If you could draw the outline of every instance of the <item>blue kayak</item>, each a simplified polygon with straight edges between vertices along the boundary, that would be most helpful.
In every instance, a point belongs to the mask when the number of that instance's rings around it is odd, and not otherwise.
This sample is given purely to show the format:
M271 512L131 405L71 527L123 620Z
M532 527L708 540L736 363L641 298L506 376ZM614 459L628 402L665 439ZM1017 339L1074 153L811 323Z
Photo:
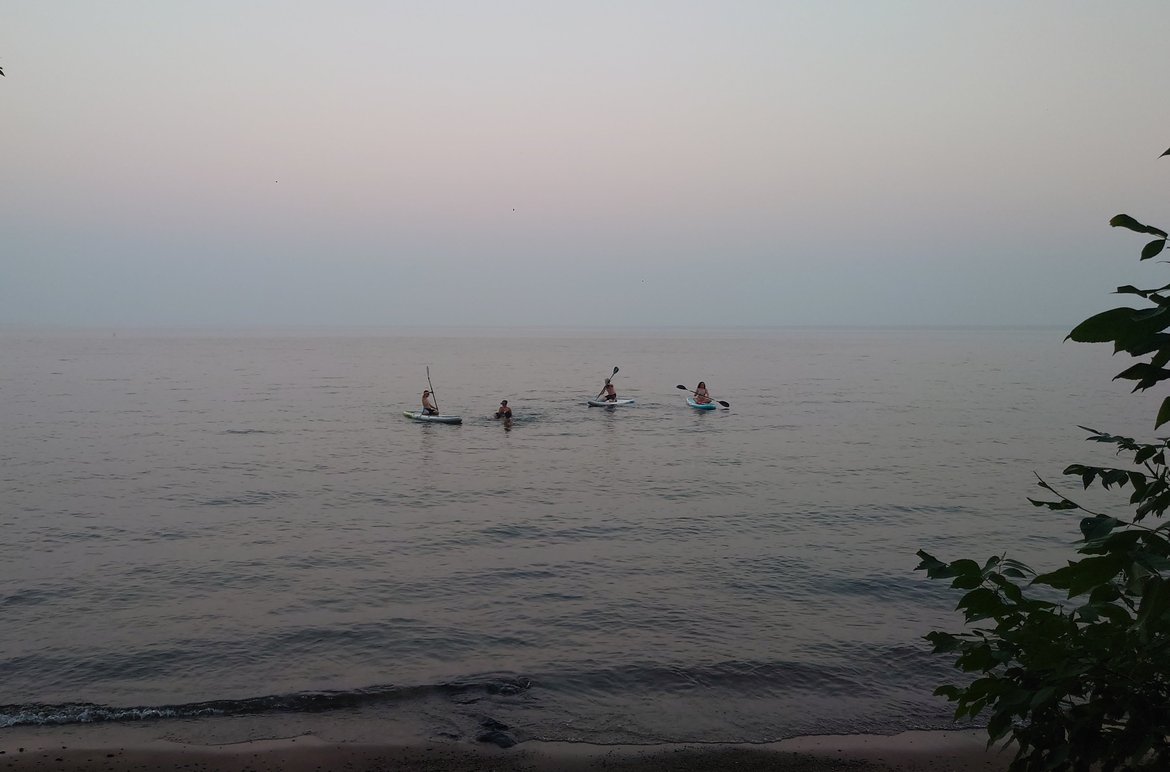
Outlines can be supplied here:
M699 410L714 410L719 406L714 402L704 403L699 403L695 401L693 397L687 397L686 400L688 405L693 408Z

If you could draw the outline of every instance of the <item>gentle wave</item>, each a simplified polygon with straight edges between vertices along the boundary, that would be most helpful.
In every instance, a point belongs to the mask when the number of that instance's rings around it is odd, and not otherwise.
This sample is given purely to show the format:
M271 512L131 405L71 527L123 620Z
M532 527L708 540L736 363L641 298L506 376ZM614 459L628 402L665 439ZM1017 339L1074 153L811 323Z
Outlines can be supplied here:
M455 682L416 687L374 686L360 690L308 692L247 698L236 700L213 700L180 704L120 707L90 703L0 705L0 728L7 727L149 720L214 716L237 716L267 713L314 713L407 699L433 694L451 697L479 692L486 695L517 694L530 688L531 682L523 678L501 678L481 681Z
M377 685L351 690L329 690L156 705L115 706L85 702L53 704L36 703L0 705L0 728L5 727L150 720L212 716L228 717L266 713L312 713L404 703L438 697L467 704L483 697L509 698L532 692L537 702L553 694L579 701L603 703L629 696L648 697L693 694L714 701L729 697L743 701L781 697L785 699L838 697L876 699L897 697L898 689L891 690L891 684L910 684L920 682L924 673L945 677L946 669L921 649L892 648L883 655L888 671L879 682L864 662L854 666L793 660L779 661L723 661L684 666L645 662L613 667L569 668L526 675L490 674L425 685ZM859 650L832 652L845 662L863 653Z

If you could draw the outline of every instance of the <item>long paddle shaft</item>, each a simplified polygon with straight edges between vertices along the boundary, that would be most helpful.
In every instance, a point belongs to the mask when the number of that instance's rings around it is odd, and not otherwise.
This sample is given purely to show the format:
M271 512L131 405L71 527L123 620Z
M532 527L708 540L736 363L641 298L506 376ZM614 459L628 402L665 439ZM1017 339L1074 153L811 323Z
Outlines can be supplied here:
M619 367L615 366L611 375L606 378L607 384L612 378L614 376L619 372ZM602 387L604 388L599 392L598 397L599 399L604 393L606 388Z
M698 396L697 392L689 389L683 385L679 384L676 388L683 390L688 391ZM713 400L722 406L726 408L730 408L730 404L728 402L720 400Z
M439 408L437 401L437 396L434 391L429 372L429 366L427 366L426 371L430 393L434 402L435 406L436 413L440 413Z

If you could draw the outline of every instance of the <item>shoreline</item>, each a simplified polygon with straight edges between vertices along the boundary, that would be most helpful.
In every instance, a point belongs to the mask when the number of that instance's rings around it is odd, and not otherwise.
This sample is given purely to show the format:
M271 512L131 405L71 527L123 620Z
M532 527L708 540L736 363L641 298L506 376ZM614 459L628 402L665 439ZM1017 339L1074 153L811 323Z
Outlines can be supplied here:
M1012 758L1012 750L987 749L984 730L911 731L889 736L876 735L806 736L759 744L729 743L684 743L653 745L598 745L580 742L527 741L507 749L467 741L341 742L323 740L312 733L215 745L176 742L134 726L87 727L84 733L66 732L64 727L0 730L0 771L53 770L60 772L88 772L168 770L193 772L323 772L334 769L349 772L470 772L489 769L498 772L581 772L598 769L627 772L653 772L734 769L744 771L813 772L1003 772Z

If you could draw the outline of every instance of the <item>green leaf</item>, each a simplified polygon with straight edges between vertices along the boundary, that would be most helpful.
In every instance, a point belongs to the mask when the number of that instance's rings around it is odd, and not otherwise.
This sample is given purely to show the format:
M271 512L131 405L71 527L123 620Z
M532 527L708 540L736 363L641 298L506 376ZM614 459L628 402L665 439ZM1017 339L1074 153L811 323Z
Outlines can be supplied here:
M1170 377L1170 370L1162 369L1146 363L1138 363L1128 368L1115 376L1113 380L1121 379L1130 380L1160 380Z
M1163 401L1158 411L1155 426L1155 430L1170 420L1170 397L1166 397Z
M954 635L937 631L933 631L924 636L932 645L934 653L945 653L953 651L961 647L961 641Z
M1110 219L1109 224L1113 227L1123 227L1138 232L1145 232L1146 226L1140 223L1130 216L1125 214L1119 214Z
M1109 551L1117 553L1126 552L1135 547L1144 537L1143 532L1139 530L1129 529L1110 534L1100 540L1100 546Z
M1112 435L1082 426L1080 428L1095 436L1086 438L1086 441L1090 441L1115 444L1126 446L1134 445L1134 440L1128 437L1117 435ZM1080 467L1082 465L1071 465L1069 469ZM1072 472L1066 471L1067 474Z
M1160 351L1170 348L1170 334L1162 333L1156 333L1154 334L1145 336L1140 339L1127 341L1124 350L1132 356L1137 357L1144 356L1153 352Z
M1170 558L1145 551L1139 551L1134 554L1133 558L1135 563L1147 569L1151 572L1160 574L1170 572Z
M966 648L963 653L956 661L956 667L966 672L986 672L992 670L999 664L988 645L983 644ZM981 682L983 680L973 682L968 688L967 698L970 699L972 694Z
M1115 290L1115 294L1133 294L1145 297L1149 294L1149 290L1143 290L1131 285L1124 285L1119 287Z
M1030 707L1033 709L1050 701L1057 695L1057 689L1053 686L1047 686L1036 691L1032 696L1030 702Z
M1068 563L1066 567L1036 577L1034 583L1046 584L1058 589L1067 589L1069 599L1084 593L1113 579L1121 570L1122 558L1115 554L1099 556Z
M1013 569L1006 569L1003 574L993 574L988 579L997 586L1006 598L1018 604L1023 602L1023 595L1020 588L1008 580L1009 575L1006 571L1013 571Z
M988 723L987 730L989 737L989 743L993 743L1003 737L1012 727L1012 714L1005 712L996 712L991 718Z
M983 582L983 577L980 575L967 573L963 573L956 577L953 581L951 586L956 589L970 590L980 586Z
M943 685L936 688L933 693L936 696L946 697L950 701L957 701L962 696L962 690L955 686L951 685Z
M1132 621L1131 615L1122 607L1112 604L1102 604L1095 607L1099 614L1107 619L1113 624L1120 626L1128 626Z
M1129 474L1126 470L1114 469L1104 470L1101 474L1102 482L1102 486L1107 489L1125 486L1129 481Z
M961 559L952 562L949 567L959 575L973 575L981 577L981 573L980 566L974 560L968 559Z
M1007 608L996 592L986 587L980 587L966 594L957 605L957 609L964 610L968 622L993 617L1002 612Z
M1161 236L1164 238L1169 235L1160 229L1142 224L1132 217L1125 214L1119 214L1110 219L1109 224L1114 227L1122 227L1137 232Z
M1140 259L1143 261L1157 256L1164 248L1166 244L1166 239L1162 238L1150 242L1143 248Z
M929 570L933 568L944 568L945 564L923 550L919 550L916 554L921 561L915 570Z
M1079 569L1073 576L1068 589L1069 597L1075 597L1089 591L1094 587L1107 582L1114 578L1121 570L1120 560L1112 554L1097 558L1089 558L1080 562Z
M926 570L928 578L935 579L942 579L955 577L960 573L952 567L938 560L924 551L918 550L917 555L921 561L915 570Z
M1136 309L1121 307L1097 314L1082 322L1078 325L1068 334L1067 338L1077 342L1107 342L1114 341L1131 322Z
M1108 535L1121 522L1114 518L1103 515L1098 515L1088 518L1083 518L1080 522L1080 529L1086 541L1098 539Z
M1120 592L1117 587L1111 584L1101 585L1093 589L1090 594L1090 603L1097 604L1109 604L1120 598Z
M1151 619L1160 620L1170 611L1170 592L1165 581L1156 576L1151 578L1146 584L1137 617L1138 625L1147 625Z
M1061 510L1080 509L1079 505L1069 500L1065 500L1057 502L1052 502L1036 500L1029 497L1027 500L1037 507L1046 507L1052 510Z

